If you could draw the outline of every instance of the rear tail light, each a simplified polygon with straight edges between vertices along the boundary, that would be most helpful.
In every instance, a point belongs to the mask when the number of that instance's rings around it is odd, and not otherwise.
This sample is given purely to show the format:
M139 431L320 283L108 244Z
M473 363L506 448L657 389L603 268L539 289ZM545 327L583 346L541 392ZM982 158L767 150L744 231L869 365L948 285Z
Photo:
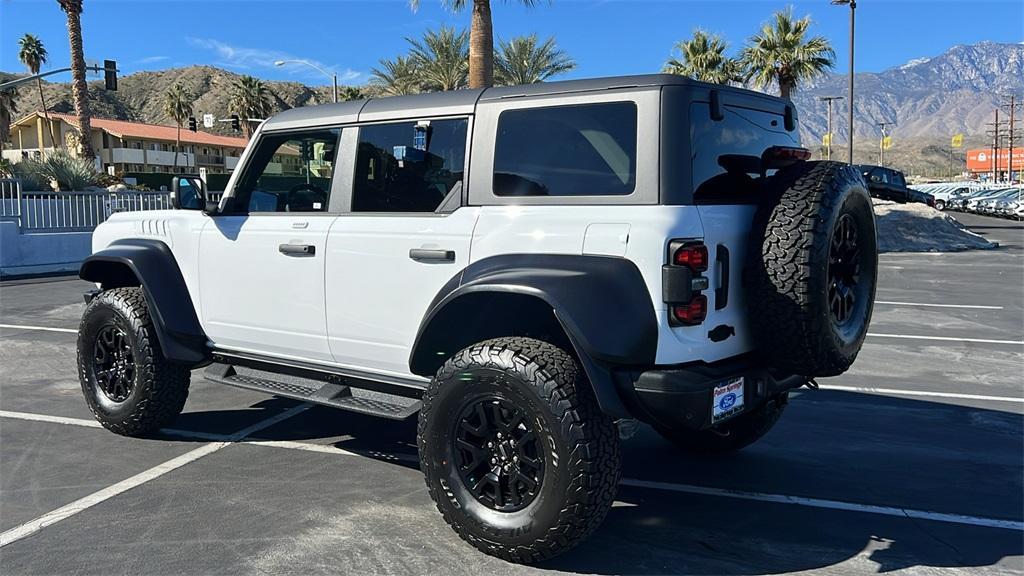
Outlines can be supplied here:
M707 247L702 244L687 244L676 249L673 255L673 264L680 266L686 266L695 272L702 272L707 270L709 257Z
M668 264L663 267L663 289L664 301L668 305L670 325L679 326L695 326L703 323L707 315L708 299L701 292L708 288L708 279L702 274L709 269L709 251L702 241L688 240L674 240L669 243Z
M799 147L773 146L764 151L762 155L762 168L766 170L782 168L790 165L810 159L812 155L811 151L805 148Z
M697 294L689 303L673 306L672 311L673 318L682 325L691 326L700 324L706 319L707 313L707 297L702 294Z

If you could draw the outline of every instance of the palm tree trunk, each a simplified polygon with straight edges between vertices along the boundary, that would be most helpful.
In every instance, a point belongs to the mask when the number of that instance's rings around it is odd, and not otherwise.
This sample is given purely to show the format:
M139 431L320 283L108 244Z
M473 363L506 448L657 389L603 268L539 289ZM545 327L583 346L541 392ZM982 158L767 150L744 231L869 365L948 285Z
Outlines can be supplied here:
M787 100L792 99L790 98L793 87L791 83L783 81L779 83L780 93L780 97Z
M49 117L47 107L45 101L41 79L36 78L43 114L48 126L52 146L56 148L60 147L55 137L52 123Z
M86 82L86 74L80 16L80 12L70 9L67 13L67 24L71 53L71 63L73 79L72 87L74 104L78 118L78 124L81 132L80 147L80 152L83 157L91 160L95 158L95 153L92 147L90 113L88 99L88 88Z
M180 143L181 125L179 124L177 125L176 144L175 153L174 170L177 175L178 172L178 158L180 147Z
M473 0L473 7L471 21L469 57L469 88L485 88L493 86L493 30L490 5L490 0Z

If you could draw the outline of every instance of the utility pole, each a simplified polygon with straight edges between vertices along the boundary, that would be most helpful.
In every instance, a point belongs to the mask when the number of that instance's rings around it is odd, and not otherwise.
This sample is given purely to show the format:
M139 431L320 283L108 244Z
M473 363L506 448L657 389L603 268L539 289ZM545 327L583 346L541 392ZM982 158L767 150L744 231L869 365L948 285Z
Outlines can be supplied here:
M879 165L882 166L884 157L884 144L886 136L886 127L895 124L895 122L887 122L883 121L877 123L881 130L881 137L879 143Z
M827 134L828 144L826 148L827 152L827 160L831 161L832 151L832 146L834 138L833 131L832 115L833 107L833 101L841 100L845 97L841 96L823 96L818 99L827 102L827 106L828 110L827 115Z
M1013 93L1009 97L1009 102L1003 104L1002 107L1005 108L1009 115L1008 122L1008 133L1006 139L1006 146L1008 150L1008 160L1007 167L1008 181L1013 181L1013 153L1018 136L1015 133L1016 112L1020 102Z
M987 124L993 128L989 133L992 137L992 182L994 183L998 182L998 177L999 173L998 169L999 141L1001 124L999 118L999 107L997 106L995 113L994 122Z

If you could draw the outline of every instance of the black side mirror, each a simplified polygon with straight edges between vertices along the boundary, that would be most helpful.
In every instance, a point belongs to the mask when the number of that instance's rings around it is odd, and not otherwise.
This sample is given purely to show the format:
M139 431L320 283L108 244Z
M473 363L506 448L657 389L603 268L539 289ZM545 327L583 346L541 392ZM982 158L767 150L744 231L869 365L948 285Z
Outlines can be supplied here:
M174 176L172 182L172 190L171 199L173 208L187 210L205 210L207 202L204 182L197 176Z

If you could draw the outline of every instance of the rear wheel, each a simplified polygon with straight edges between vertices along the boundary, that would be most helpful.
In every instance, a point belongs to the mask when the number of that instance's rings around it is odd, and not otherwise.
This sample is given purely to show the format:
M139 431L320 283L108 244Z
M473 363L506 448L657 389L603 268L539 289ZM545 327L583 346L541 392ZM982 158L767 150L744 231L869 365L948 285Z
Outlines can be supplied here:
M678 428L655 427L659 434L679 448L690 452L704 454L716 454L737 451L759 440L769 432L781 416L788 402L788 393L784 393L770 400L761 408L736 417L709 429L698 431Z
M119 434L133 437L151 433L173 422L183 408L188 392L190 371L187 366L170 362L164 359L155 334L142 288L128 287L104 291L95 297L85 310L79 329L77 358L80 381L87 404L98 421L105 427Z
M612 419L601 413L573 357L551 344L527 338L501 338L474 345L456 354L440 369L424 395L418 430L420 460L428 490L447 523L466 541L486 553L514 562L535 562L555 556L582 541L602 522L615 496L619 475L619 443Z
M944 200L935 200L935 206L934 206L937 210L941 211L945 210L946 205Z

